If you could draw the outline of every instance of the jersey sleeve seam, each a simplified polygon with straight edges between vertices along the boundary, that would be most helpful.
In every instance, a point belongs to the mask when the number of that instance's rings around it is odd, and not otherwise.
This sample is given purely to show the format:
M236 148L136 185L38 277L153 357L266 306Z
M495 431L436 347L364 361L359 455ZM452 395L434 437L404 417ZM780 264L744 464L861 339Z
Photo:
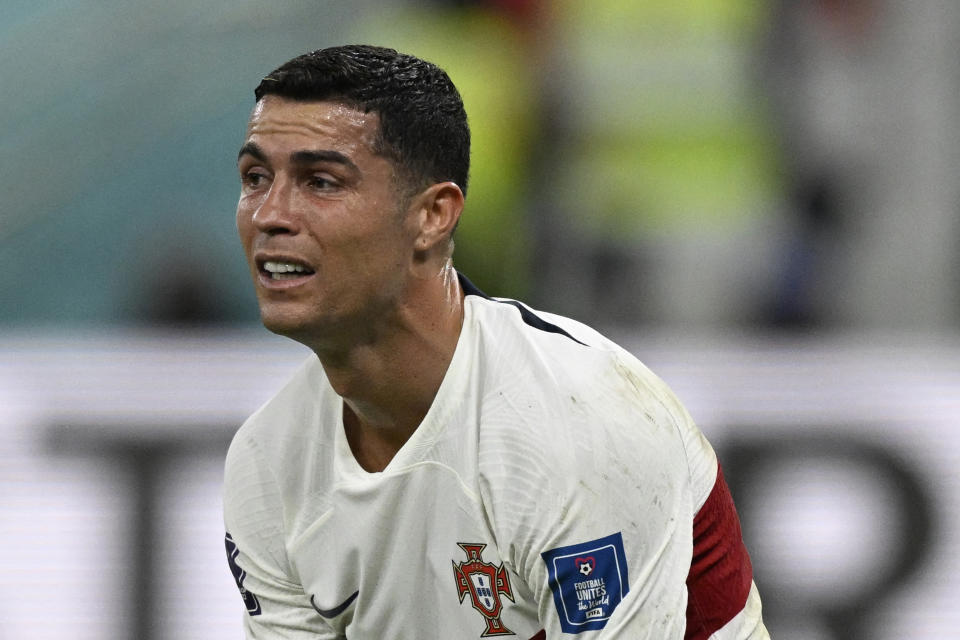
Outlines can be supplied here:
M693 471L690 465L690 453L681 424L688 421L693 422L692 417L680 415L663 400L662 393L673 393L666 387L666 383L657 379L663 387L662 391L654 388L647 380L643 379L643 385L649 396L669 417L674 434L678 439L684 455L684 466L686 473L686 478L692 496L695 490ZM624 355L614 348L611 351L623 367L629 367L630 363L625 361Z

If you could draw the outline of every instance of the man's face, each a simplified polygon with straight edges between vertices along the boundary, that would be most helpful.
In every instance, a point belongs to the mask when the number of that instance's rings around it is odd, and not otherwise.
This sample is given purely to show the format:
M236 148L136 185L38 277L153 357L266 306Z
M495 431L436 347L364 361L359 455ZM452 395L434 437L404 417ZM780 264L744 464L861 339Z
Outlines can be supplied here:
M371 325L371 320L393 311L404 289L416 234L399 194L392 163L371 150L380 123L376 114L367 114L335 102L300 102L267 95L255 106L238 162L242 190L237 209L237 227L253 277L263 322L268 329L306 342Z

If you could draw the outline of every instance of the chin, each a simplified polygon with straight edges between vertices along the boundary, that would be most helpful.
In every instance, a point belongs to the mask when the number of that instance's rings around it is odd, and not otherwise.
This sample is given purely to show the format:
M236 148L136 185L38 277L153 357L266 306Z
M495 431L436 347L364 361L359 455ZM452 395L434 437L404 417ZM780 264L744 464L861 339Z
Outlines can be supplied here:
M269 310L261 309L261 322L266 329L276 334L296 339L296 336L300 335L307 331L308 323L303 319L294 314L272 312Z
M261 310L261 322L266 329L275 334L288 338L313 349L319 344L323 343L325 338L329 339L331 335L337 334L335 326L314 317L286 312L281 314L275 310Z

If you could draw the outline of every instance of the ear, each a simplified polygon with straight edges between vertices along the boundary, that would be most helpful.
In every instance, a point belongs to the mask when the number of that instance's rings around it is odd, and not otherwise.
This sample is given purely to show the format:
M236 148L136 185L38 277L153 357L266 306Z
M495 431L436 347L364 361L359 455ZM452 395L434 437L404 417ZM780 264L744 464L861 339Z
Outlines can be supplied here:
M445 256L451 249L450 237L459 219L464 205L464 196L459 186L452 182L434 183L415 197L416 218L418 226L414 247L418 254L433 254L438 248Z

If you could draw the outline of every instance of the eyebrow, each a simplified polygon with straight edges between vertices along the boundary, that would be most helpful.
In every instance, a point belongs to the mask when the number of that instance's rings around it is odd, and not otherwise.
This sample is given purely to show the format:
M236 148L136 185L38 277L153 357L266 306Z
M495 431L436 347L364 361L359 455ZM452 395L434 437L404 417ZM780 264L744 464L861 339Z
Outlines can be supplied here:
M256 144L251 142L246 142L241 148L238 154L238 161L245 155L249 155L258 160L262 161L266 161L266 155L260 147Z
M303 150L294 152L289 156L292 164L304 166L322 162L331 162L340 164L352 171L359 173L359 168L352 160L342 153L332 150ZM267 154L255 143L247 141L241 148L238 154L238 161L245 155L249 155L262 162L267 162Z

